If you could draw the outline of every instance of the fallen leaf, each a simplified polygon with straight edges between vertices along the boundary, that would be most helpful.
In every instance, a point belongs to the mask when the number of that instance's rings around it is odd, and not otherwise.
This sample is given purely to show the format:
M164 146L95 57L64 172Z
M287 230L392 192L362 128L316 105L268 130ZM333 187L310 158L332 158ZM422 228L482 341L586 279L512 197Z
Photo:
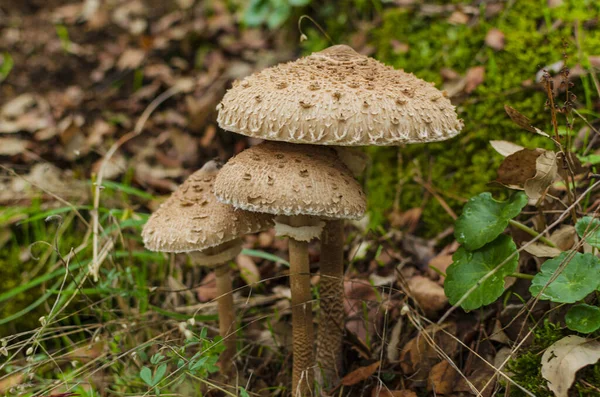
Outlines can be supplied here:
M351 386L363 381L367 379L374 374L379 367L382 362L378 361L368 366L361 367L351 372L342 378L341 384L345 386Z
M432 367L428 379L427 390L431 392L432 390L436 395L443 394L441 395L449 394L453 391L454 385L458 377L458 373L454 367L446 360L444 360Z
M455 24L464 24L468 23L469 19L468 15L460 11L454 11L450 16L448 19L448 23Z
M588 365L594 364L600 360L600 342L596 340L588 339L574 335L570 335L556 342L545 351L542 357L542 367L541 371L542 375L548 382L549 389L554 392L556 397L568 397L568 391L574 381L576 373L582 368Z
M524 185L525 192L530 199L537 200L542 196L553 182L557 175L558 168L556 152L551 151L544 151L536 160L536 173L534 177L527 180Z
M247 285L254 285L260 281L260 272L253 259L249 256L243 254L237 255L236 262L239 266L241 278L245 281Z
M203 303L210 301L214 299L218 296L217 289L216 280L216 276L214 270L205 276L202 280L200 284L196 289L196 293L199 301Z
M541 149L523 149L507 156L503 161L498 169L498 175L497 182L506 185L513 185L520 186L524 185L527 180L533 178L536 174L536 162L539 156L545 152Z
M528 131L533 132L546 137L549 137L549 135L536 127L532 126L529 118L521 113L517 110L507 105L504 106L506 112L514 123L520 127Z
M470 93L474 91L479 85L483 83L485 75L485 66L476 66L469 69L468 70L465 77L466 80L465 89L464 89L466 93Z
M440 326L433 324L429 326L406 344L403 349L400 356L400 364L402 369L405 374L410 375L413 380L417 382L427 380L431 368L441 360L437 349L436 348L446 353L449 357L453 357L458 351L458 343L451 335L455 335L457 330L456 324L452 323L447 323ZM434 342L436 346L432 346Z
M452 254L441 253L436 256L430 260L428 266L446 274L448 268L453 262L452 258ZM445 277L440 274L440 283L443 284Z
M498 51L504 49L505 43L505 36L503 32L495 28L491 28L487 33L485 39L485 44L491 48Z
M550 235L550 239L560 250L565 251L571 249L575 243L576 230L574 226L570 225L564 225L555 231Z
M374 387L371 393L371 397L417 397L417 394L415 392L408 390L389 390L383 387Z
M494 369L487 365L481 364L465 379L460 377L454 389L455 394L457 392L467 393L474 396L483 397L490 397L494 391L495 387L495 383L496 373ZM472 389L470 385L467 383L467 379L475 388L478 392ZM483 388L487 385L487 388Z
M551 247L545 244L536 242L525 246L524 250L534 256L540 258L544 258L546 257L553 258L559 255L562 251L557 248Z
M29 142L25 140L14 138L10 138L0 137L0 156L13 156L22 153L26 150L29 145Z
M408 280L408 285L411 295L426 314L431 315L442 309L447 305L448 301L443 288L439 284L424 276L417 275Z
M493 140L489 142L493 148L500 154L505 157L513 154L526 148L511 142L502 140Z

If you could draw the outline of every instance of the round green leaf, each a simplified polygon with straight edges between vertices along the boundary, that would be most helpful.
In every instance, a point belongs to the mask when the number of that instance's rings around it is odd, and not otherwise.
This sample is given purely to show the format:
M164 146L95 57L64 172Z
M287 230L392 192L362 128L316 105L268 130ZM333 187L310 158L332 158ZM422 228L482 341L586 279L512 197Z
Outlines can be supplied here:
M577 222L575 227L578 234L581 238L585 239L587 243L596 248L600 248L600 220L596 218L590 216L586 216L579 219Z
M565 317L565 320L568 328L575 331L583 333L591 333L599 329L600 329L600 308L598 307L585 304L580 304L570 308Z
M447 275L444 285L445 292L451 304L455 304L473 287L478 285L460 305L464 310L472 310L491 303L500 297L504 291L504 278L516 270L519 258L515 244L509 236L501 235L493 241L474 251L469 251L461 246L453 256L453 263L447 268ZM482 282L480 280L503 262L505 262L495 273ZM511 258L507 260L513 254Z
M455 237L458 242L463 245L469 250L475 250L494 240L497 236L501 234L507 226L510 220L519 214L523 208L527 205L528 199L524 193L520 192L514 195L507 201L496 201L489 192L484 192L470 199L465 206L462 213L455 223Z
M541 300L550 300L554 302L565 303L574 303L584 298L600 286L600 259L591 254L583 254L569 251L561 253L560 255L544 262L539 273L535 276L529 289L532 295L537 296L547 284L548 285L540 296ZM564 261L568 261L556 278L550 284L550 281L561 265Z

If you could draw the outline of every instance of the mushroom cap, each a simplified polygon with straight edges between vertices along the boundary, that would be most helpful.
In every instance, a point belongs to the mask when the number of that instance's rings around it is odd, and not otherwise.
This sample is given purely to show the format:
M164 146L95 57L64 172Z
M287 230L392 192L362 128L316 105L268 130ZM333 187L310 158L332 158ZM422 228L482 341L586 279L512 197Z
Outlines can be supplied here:
M214 191L219 201L250 211L262 212L278 215L310 215L324 218L343 219L357 219L363 216L366 208L366 196L358 182L354 179L350 171L337 156L335 150L329 147L291 144L279 142L267 141L242 152L227 162L220 171L215 182Z
M270 140L323 145L351 146L374 145L383 146L446 140L458 134L463 126L462 120L458 119L454 107L444 92L437 90L433 85L413 75L386 65L372 58L360 55L347 45L336 45L295 61L268 68L235 82L218 106L218 122L221 128L249 136Z
M272 216L244 211L222 203L218 202L212 191L213 185L219 170L216 162L212 161L207 163L199 170L194 173L153 213L144 227L142 233L143 242L147 249L152 251L169 252L182 252L201 251L222 244L246 234L255 233L269 228L273 226Z

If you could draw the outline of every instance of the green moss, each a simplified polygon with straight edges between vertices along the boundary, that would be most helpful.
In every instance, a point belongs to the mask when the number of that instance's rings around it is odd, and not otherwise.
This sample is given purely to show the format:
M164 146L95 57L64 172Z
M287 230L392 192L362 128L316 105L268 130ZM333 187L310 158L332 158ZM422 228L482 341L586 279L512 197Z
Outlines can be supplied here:
M561 7L549 9L546 0L514 2L492 18L478 18L475 24L449 24L447 14L426 16L414 10L397 7L384 7L376 0L370 6L362 0L358 5L364 16L357 17L370 22L375 14L381 22L369 32L369 42L376 50L374 56L384 62L413 73L442 87L441 68L450 68L463 75L473 66L485 66L485 81L458 105L457 111L465 121L465 128L460 136L444 143L411 145L401 148L375 148L370 150L374 161L368 184L373 226L380 225L393 205L398 181L409 179L402 186L399 203L402 210L421 205L426 190L410 178L416 166L425 180L430 179L443 198L455 211L459 211L465 199L491 188L486 185L495 179L501 157L489 145L489 140L510 140L525 146L553 148L550 141L517 128L505 114L504 105L509 104L531 118L537 127L549 129L549 116L545 108L546 94L532 83L540 69L561 60L566 51L568 65L587 64L587 55L595 55L600 45L600 30L594 28L594 23L584 23L600 17L600 5L593 1L567 0ZM325 27L336 43L347 42L357 25L353 11L339 12L347 7L332 7L328 1L319 8L320 20L326 20ZM431 197L424 209L422 235L431 236L445 229L452 221L438 201ZM505 35L505 48L496 52L484 44L485 37L490 28L499 28ZM591 101L597 97L586 78L576 80L575 93L591 110ZM304 45L305 51L318 50L329 44L316 31ZM404 53L394 52L394 41L406 43L409 49ZM405 165L398 173L396 150L401 150ZM485 16L486 6L482 3L480 14ZM453 1L471 5L472 1Z
M507 370L512 374L511 379L521 386L528 390L539 397L553 397L554 395L547 387L547 381L541 376L541 359L543 351L553 344L567 335L567 330L546 320L543 325L534 331L534 340L531 346L524 352L507 364ZM585 367L578 372L574 384L570 390L572 391L577 390L579 396L598 396L598 390L588 385L596 386L600 384L600 362L594 365ZM513 386L510 389L510 396L519 397L527 395L524 392ZM584 384L581 380L585 380ZM593 338L593 335L588 336Z

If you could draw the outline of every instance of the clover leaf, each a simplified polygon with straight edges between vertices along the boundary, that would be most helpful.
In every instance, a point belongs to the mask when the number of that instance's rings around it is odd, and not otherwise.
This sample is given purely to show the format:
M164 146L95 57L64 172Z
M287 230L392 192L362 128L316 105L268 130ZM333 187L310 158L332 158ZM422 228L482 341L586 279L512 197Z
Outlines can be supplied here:
M570 308L565 317L567 327L572 330L583 333L591 333L599 329L600 329L600 307L584 304L580 304Z
M461 246L453 256L453 263L447 268L447 276L444 284L445 292L451 304L456 304L471 288L476 287L461 304L462 309L472 310L491 303L501 296L504 291L504 278L516 270L519 258L515 244L509 236L501 235L493 241L474 251L470 251ZM496 269L492 275L483 281L480 279Z
M570 251L561 253L560 255L543 263L540 272L534 276L532 283L529 289L532 295L536 296L541 293L540 299L561 303L574 303L584 298L600 286L600 259L591 254L584 254ZM560 273L555 277L553 276L561 268Z
M587 243L596 248L600 248L600 220L596 218L590 216L586 216L579 219L575 226L577 232L580 237L585 239Z
M480 248L492 241L504 231L511 219L518 215L523 208L527 205L528 199L524 193L519 192L506 201L496 201L489 192L485 192L471 198L465 206L462 213L456 222L455 227L455 239L467 249L472 251Z

